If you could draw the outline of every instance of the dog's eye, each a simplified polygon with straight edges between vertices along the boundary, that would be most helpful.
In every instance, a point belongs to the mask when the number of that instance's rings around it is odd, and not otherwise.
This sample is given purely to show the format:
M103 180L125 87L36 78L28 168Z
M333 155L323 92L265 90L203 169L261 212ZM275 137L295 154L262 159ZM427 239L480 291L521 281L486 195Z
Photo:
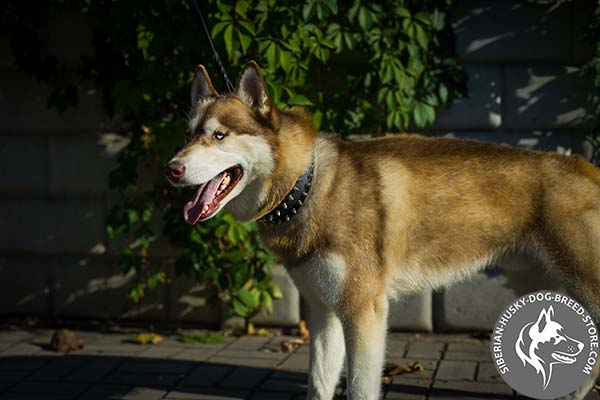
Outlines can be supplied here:
M213 135L215 139L219 140L223 140L224 139L226 135L223 133L219 131L215 131Z

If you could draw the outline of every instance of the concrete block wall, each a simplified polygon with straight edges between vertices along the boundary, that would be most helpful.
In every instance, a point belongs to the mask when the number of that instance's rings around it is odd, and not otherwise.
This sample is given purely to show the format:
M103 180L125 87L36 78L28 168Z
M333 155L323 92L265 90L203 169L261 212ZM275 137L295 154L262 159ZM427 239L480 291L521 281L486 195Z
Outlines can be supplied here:
M47 87L15 70L7 41L0 39L0 228L0 316L28 315L61 318L96 318L182 321L188 323L217 323L222 317L220 310L206 308L205 289L171 272L171 283L149 294L140 305L133 305L125 295L134 275L122 275L116 260L116 245L108 243L103 222L114 197L108 192L106 176L115 165L115 155L121 143L111 131L111 123L102 112L100 95L92 86L79 88L79 107L60 114L46 108ZM426 129L428 134L473 138L553 151L581 151L584 137L594 122L590 112L591 82L580 75L580 66L592 53L581 39L580 31L592 14L593 0L581 0L560 2L513 0L457 0L452 19L456 34L457 51L469 75L469 96L440 113L436 123ZM434 293L428 290L391 303L390 325L393 329L428 330L469 330L490 328L498 314L513 296L503 276L491 270L469 281ZM74 62L81 54L91 53L90 34L83 19L73 15L54 16L47 34L52 52ZM304 313L298 292L283 269L277 267L274 277L287 297L275 303L275 314L257 316L255 323L278 325L295 325ZM167 271L173 271L168 259L171 250L167 246L155 262L166 263Z

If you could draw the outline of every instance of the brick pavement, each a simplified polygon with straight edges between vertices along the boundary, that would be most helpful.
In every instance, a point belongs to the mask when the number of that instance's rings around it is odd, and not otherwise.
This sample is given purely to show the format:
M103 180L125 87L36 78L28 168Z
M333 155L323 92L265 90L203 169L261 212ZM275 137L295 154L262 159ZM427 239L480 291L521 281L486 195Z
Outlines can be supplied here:
M78 332L85 341L85 349L65 355L54 352L47 348L51 334L51 330L14 328L0 331L0 399L116 399L143 400L166 399L178 400L237 399L303 399L306 389L308 358L308 344L301 346L292 353L282 353L278 351L284 336L227 338L220 344L184 344L178 341L176 335L166 335L164 342L156 346L131 344L127 342L135 333L120 333L104 334L86 331ZM511 399L516 397L514 392L501 381L491 363L487 341L472 338L465 334L451 335L395 333L390 335L387 361L401 364L419 361L425 370L394 376L384 383L384 398L417 400L434 399ZM339 398L345 398L343 380L337 392ZM593 392L588 399L599 399L598 392Z

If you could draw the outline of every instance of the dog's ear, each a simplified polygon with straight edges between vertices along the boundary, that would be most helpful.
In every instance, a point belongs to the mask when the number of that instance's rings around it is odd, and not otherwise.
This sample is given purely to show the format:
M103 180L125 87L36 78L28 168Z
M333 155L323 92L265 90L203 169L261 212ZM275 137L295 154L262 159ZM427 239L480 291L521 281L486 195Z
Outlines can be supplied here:
M191 92L191 97L192 107L196 106L198 102L211 97L218 97L218 92L214 88L212 84L211 80L204 66L200 65L196 69Z
M542 309L538 318L538 319L535 324L536 325L539 332L541 333L549 322L551 321L551 316L552 316L554 312L552 306L551 306L547 309Z
M248 105L264 117L268 117L272 109L272 105L267 93L266 86L259 67L257 63L251 60L244 68L241 74L236 94Z

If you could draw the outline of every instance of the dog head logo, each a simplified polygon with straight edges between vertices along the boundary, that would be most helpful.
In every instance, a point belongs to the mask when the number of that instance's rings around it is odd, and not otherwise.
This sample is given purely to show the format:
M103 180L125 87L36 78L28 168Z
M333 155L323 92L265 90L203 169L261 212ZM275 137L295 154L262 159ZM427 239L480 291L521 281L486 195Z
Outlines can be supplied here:
M538 374L541 374L543 382L543 389L545 390L550 382L552 376L553 368L557 365L565 364L569 365L576 362L576 358L581 352L584 346L582 342L571 337L565 333L565 329L558 321L554 320L554 310L551 305L546 309L542 309L536 321L531 322L525 325L520 331L515 347L516 352L524 366L528 365L534 368Z

